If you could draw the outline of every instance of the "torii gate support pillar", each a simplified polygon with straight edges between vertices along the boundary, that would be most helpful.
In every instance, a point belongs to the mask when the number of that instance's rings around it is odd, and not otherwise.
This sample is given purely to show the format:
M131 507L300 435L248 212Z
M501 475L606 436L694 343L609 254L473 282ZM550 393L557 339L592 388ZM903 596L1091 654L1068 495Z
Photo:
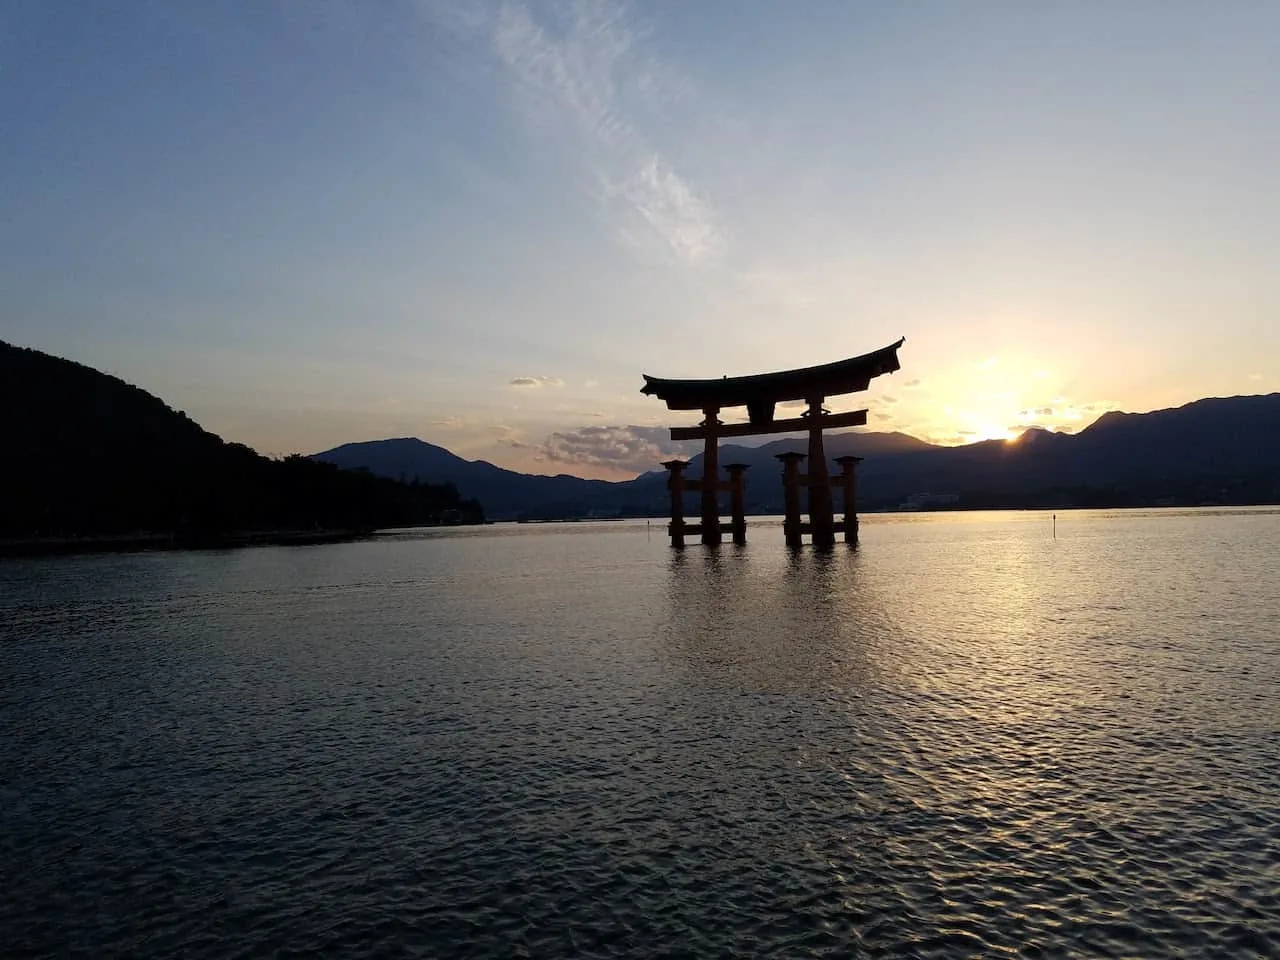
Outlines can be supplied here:
M857 489L856 466L863 458L850 455L834 458L842 470L841 478L843 490L844 512L844 539L846 543L856 544L858 540Z
M689 462L681 460L670 460L662 464L668 471L667 487L670 492L671 519L668 529L672 546L682 548L685 544L685 526L683 512L683 502L685 491L685 481L683 473Z
M731 498L732 538L734 544L742 545L746 543L746 532L744 494L745 483L744 472L749 466L739 463L725 465L729 475L729 485Z
M775 455L783 463L784 508L784 536L787 547L799 547L803 545L800 506L800 484L799 463L806 458L804 454L789 452Z

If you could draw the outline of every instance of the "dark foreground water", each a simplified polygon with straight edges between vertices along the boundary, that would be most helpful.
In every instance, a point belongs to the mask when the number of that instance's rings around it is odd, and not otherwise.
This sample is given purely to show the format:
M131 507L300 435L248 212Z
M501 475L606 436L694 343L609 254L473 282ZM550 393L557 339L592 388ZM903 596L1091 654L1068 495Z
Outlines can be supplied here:
M1280 513L1062 513L1053 540L1048 514L1003 514L865 518L862 549L788 554L777 527L753 527L750 547L671 552L654 524L541 526L410 533L336 546L0 562L0 952L10 955L238 957L242 956L1253 957L1280 953Z

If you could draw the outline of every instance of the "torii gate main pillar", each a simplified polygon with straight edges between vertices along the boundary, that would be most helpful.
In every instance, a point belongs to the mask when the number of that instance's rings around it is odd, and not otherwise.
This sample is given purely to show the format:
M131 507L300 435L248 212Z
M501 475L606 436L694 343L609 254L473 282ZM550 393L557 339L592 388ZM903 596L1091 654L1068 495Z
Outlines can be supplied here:
M822 397L808 399L807 418L810 422L808 442L808 472L807 481L812 544L819 547L831 547L835 543L833 502L831 494L829 472L827 467L822 434Z
M701 492L701 542L705 545L717 545L721 543L719 488L719 467L718 458L719 428L721 424L718 418L719 407L707 407L703 409L704 416L705 438Z

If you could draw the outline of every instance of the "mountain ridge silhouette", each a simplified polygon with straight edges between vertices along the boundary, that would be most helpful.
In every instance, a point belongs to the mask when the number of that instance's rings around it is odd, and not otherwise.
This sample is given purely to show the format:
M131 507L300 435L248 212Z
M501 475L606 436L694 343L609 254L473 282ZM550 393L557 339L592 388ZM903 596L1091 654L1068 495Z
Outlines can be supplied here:
M1160 503L1259 503L1280 501L1280 393L1199 399L1182 405L1144 413L1108 412L1074 435L1030 428L1015 441L988 440L960 446L940 446L897 432L849 432L827 435L825 446L829 458L851 453L866 458L859 468L860 509L889 509L921 493L956 495L960 507L1020 507L1121 506ZM361 466L386 476L415 476L430 482L453 482L463 495L479 497L492 517L539 516L569 517L599 514L664 515L668 505L665 476L660 468L627 481L589 480L572 476L540 476L508 470L484 461L469 461L415 437L347 444L312 456L349 468ZM782 508L776 453L788 450L806 452L804 437L786 437L753 448L727 442L720 447L720 463L741 462L748 464L747 505L751 512L774 512ZM701 475L701 454L691 458L688 476ZM420 473L416 464L431 461L432 468Z
M350 473L297 455L272 461L242 444L228 443L147 391L87 365L0 341L0 430L6 465L0 473L0 541L11 542L4 549L21 551L37 541L58 549L90 549L108 539L151 543L157 534L167 543L213 545L287 533L315 536L326 531L357 531L438 520L447 513L451 520L483 520L482 507L459 497L455 489L442 485L400 484L366 473Z

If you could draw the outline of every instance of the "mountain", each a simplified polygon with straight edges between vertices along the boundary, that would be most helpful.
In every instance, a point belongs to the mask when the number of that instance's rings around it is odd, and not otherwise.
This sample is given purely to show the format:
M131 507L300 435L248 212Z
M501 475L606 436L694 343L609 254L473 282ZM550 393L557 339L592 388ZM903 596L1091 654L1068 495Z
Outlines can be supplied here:
M0 472L0 538L67 538L148 533L168 533L190 541L212 542L234 533L272 530L361 529L426 521L446 511L482 520L479 504L463 502L454 488L402 484L368 474L350 473L300 457L271 461L242 445L227 443L142 389L81 364L0 342L0 433L6 468Z
M484 516L477 499L496 517L556 517L617 514L661 516L669 508L665 473L659 470L619 484L570 476L531 476L460 456L412 437L346 445L306 458L266 459L243 445L225 442L148 392L86 366L0 341L0 436L6 467L0 474L0 539L101 537L155 531L185 542L219 542L244 531L359 529ZM1075 436L1030 429L1015 442L987 441L960 447L939 447L899 433L850 432L826 437L827 456L856 455L866 458L859 468L860 509L891 509L920 493L945 494L960 507L983 507L1280 502L1280 394L1207 399L1145 414L1108 413ZM719 461L748 464L747 506L751 512L777 512L782 507L777 452L806 450L805 438L791 436L756 447L724 444ZM687 472L699 476L702 456L696 456Z
M851 432L827 436L825 446L829 458L849 454L866 458L858 468L861 509L890 509L922 493L954 495L960 507L1101 506L1172 502L1185 504L1280 502L1280 394L1198 400L1181 407L1141 414L1110 412L1076 435L1030 429L1014 442L985 441L958 447L936 446L900 433ZM347 467L365 467L381 475L454 483L462 493L482 499L495 516L582 516L592 511L661 516L668 508L665 473L660 470L620 483L521 474L481 461L467 461L421 440L401 439L344 445L315 457ZM804 437L791 437L752 447L723 443L719 462L748 464L747 505L751 512L779 512L782 496L776 453L807 450ZM693 457L687 475L700 476L702 457Z
M1188 504L1276 502L1280 497L1280 394L1261 396L1202 399L1180 407L1141 414L1109 413L1076 435L1030 429L1014 442L992 441L868 460L862 467L864 502L887 507L917 492L956 493L964 506L1124 505L1163 502Z
M379 476L452 484L467 495L482 501L489 517L509 519L521 516L558 517L582 515L600 504L616 502L620 488L626 485L565 475L547 476L525 474L501 468L483 460L467 461L440 447L415 438L398 438L347 444L312 455L313 459L347 469L366 469Z

